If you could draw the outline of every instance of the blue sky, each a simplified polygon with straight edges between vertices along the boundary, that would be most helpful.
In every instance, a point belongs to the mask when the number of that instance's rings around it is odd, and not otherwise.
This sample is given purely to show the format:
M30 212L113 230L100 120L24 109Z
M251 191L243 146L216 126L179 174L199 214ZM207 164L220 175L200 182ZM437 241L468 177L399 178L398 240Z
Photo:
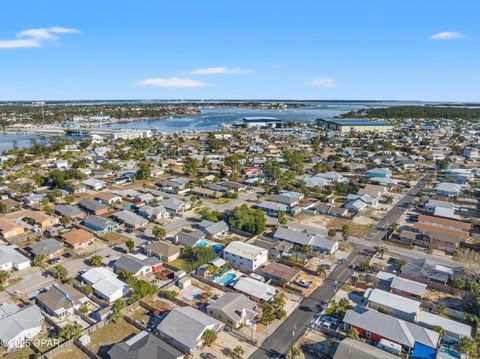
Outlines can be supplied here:
M103 99L233 98L244 99L278 98L283 99L343 99L461 101L480 101L480 0L423 0L381 1L260 0L224 1L197 0L169 1L114 1L17 0L0 2L0 100Z

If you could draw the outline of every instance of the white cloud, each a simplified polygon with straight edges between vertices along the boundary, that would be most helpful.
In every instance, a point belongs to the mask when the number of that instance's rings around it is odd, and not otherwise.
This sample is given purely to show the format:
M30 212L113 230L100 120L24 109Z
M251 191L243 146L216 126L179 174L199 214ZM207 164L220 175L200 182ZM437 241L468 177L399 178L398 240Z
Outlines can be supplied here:
M325 77L319 77L312 80L312 84L316 85L317 86L328 88L332 88L337 86L337 84L333 79Z
M240 68L236 67L237 68L217 67L212 67L208 68L203 68L195 70L190 72L190 74L195 75L206 75L225 74L242 74L251 72L251 70L249 69Z
M162 78L158 77L156 78L152 78L143 80L139 82L139 84L160 87L168 87L187 88L196 87L209 86L206 83L192 79L184 78L173 77L167 78Z
M464 34L456 32L440 32L436 34L430 36L429 39L434 40L443 40L458 39L462 39L466 37Z
M26 48L37 47L41 46L39 41L36 39L18 39L14 40L0 40L0 48Z
M0 40L0 48L19 48L40 47L43 43L45 41L58 39L58 34L73 33L78 33L79 30L70 28L58 27L52 27L48 28L43 28L29 29L21 31L16 34L17 39L4 40Z

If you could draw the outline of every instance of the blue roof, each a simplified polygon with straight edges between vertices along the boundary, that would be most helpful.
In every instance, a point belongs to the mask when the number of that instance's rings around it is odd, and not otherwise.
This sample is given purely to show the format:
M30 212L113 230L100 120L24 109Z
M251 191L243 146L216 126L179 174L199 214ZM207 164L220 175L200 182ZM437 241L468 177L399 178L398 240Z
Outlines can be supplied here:
M432 348L422 344L416 342L414 348L414 349L410 356L411 358L426 359L435 359L436 357L436 350Z

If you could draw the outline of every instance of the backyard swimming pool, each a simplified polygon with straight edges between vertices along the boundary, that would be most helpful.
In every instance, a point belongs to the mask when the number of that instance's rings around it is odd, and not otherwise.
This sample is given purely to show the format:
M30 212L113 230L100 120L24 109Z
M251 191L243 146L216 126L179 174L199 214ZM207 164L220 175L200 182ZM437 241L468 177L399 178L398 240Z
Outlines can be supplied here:
M217 254L223 251L224 247L224 245L220 244L213 244L211 247L214 249Z
M199 241L196 245L198 247L205 247L207 246L209 242L204 240Z
M236 274L231 272L229 272L220 277L218 281L224 286L226 286L235 280L236 276Z

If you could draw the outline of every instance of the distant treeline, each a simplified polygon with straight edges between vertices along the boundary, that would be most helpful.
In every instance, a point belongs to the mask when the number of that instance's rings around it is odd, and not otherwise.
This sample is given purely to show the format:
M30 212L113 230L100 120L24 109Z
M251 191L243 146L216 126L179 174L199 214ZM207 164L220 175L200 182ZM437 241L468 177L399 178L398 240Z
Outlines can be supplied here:
M352 111L342 115L343 118L360 118L364 117L380 119L404 119L408 118L419 119L461 119L469 121L480 120L480 108L452 107L428 106L393 106L395 107L382 108L360 109L362 110Z

